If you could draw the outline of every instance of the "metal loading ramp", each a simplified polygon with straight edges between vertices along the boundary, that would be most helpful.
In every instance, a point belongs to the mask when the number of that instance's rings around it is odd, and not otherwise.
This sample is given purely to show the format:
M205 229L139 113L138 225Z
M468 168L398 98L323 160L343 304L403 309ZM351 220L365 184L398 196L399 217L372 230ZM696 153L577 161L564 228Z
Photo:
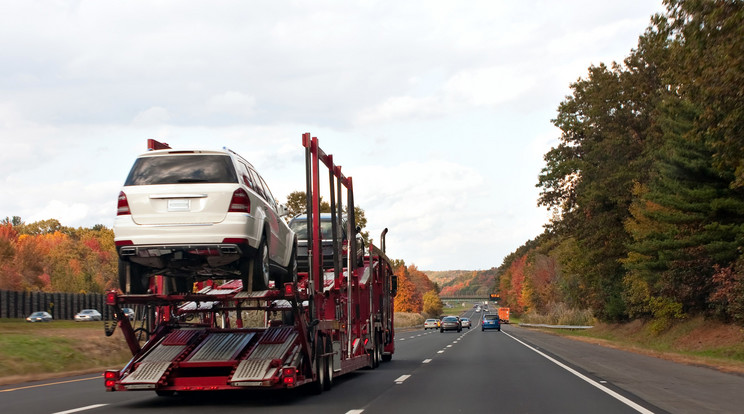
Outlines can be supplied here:
M199 346L195 352L188 359L189 362L205 362L228 361L236 358L239 353L244 349L256 333L251 332L249 333L210 333L207 337Z
M248 358L240 362L238 366L230 380L232 384L245 386L250 385L261 385L262 381L267 380L275 376L281 367L279 366L272 366L272 362L276 360L283 360L290 348L294 343L297 336L293 327L282 327L278 328L269 328L251 353Z
M168 334L161 343L154 348L143 358L139 362L135 370L121 381L125 385L130 384L128 388L136 388L138 383L141 386L153 386L158 383L165 374L172 364L172 362L182 354L189 344L199 333L197 330L178 330Z

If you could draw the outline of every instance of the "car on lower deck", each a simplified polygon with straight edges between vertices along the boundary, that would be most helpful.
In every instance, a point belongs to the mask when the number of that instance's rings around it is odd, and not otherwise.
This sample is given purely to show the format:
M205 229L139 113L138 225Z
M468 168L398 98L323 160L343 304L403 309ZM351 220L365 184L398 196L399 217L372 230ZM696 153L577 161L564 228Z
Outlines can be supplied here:
M499 314L484 314L481 321L481 327L483 332L487 329L495 329L499 331L501 330L500 323Z
M167 147L145 153L135 160L118 198L117 213L114 223L115 244L119 259L119 286L124 293L147 293L153 274L167 277L166 292L190 292L194 282L210 279L242 279L244 289L263 290L269 287L271 278L278 285L296 272L296 238L283 217L287 210L276 202L264 180L250 163L231 150L174 150Z

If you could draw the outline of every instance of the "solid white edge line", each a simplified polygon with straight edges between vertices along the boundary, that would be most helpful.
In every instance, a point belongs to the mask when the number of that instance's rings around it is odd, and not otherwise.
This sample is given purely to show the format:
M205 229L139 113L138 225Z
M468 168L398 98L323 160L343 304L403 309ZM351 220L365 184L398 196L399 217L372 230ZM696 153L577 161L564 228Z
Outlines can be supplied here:
M69 414L78 412L97 408L106 406L109 404L97 404L84 407L69 410L53 413L54 414Z
M426 359L422 361L422 363L427 364L431 362L433 360L431 359Z
M646 414L654 414L653 412L645 408L623 396L587 377L579 372L555 359L533 347L529 345L517 338L507 333L502 331L502 333L513 339L521 344L537 353L552 362L590 384L621 402L641 413Z
M364 409L356 409L354 410L350 410L345 413L346 414L360 414L364 412Z

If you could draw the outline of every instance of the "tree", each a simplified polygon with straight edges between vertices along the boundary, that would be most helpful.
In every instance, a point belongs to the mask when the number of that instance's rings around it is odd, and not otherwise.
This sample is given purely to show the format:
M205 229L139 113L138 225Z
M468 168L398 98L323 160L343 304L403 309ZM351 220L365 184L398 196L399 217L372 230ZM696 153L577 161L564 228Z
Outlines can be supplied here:
M431 290L426 292L423 296L423 312L430 316L438 316L442 314L443 304L438 294L435 290Z

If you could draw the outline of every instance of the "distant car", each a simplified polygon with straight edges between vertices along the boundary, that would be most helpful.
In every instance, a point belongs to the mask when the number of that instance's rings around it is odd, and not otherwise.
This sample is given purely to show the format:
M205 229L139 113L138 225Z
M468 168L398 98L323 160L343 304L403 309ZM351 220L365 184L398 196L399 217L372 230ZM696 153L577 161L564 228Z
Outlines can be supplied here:
M100 312L94 309L84 309L78 313L74 317L74 321L102 321L102 316Z
M457 317L453 316L447 316L442 318L440 330L442 333L449 330L454 330L461 333L462 327L460 321Z
M475 312L481 312L481 308L482 307L479 306L475 307Z
M52 315L47 312L41 311L37 311L39 312L34 312L26 318L27 323L28 322L49 322L53 320L53 319Z
M424 329L426 330L431 328L432 329L437 329L438 327L437 319L426 319L424 323Z
M462 317L460 321L461 323L462 328L466 328L470 329L471 327L471 322L469 318Z
M134 320L135 316L135 313L133 309L131 308L123 308L121 309L123 313L130 321Z
M500 324L499 315L495 314L484 314L482 320L481 326L483 332L487 329L495 329L500 331Z
M141 294L147 292L152 275L162 275L174 280L174 289L178 292L190 292L195 278L206 279L242 279L244 290L252 279L252 290L266 290L272 278L277 286L293 277L295 270L295 237L284 218L287 209L277 202L263 179L249 162L232 151L183 150L163 149L147 152L136 159L118 197L117 215L114 222L114 240L119 259L119 287L124 293Z
M297 253L297 259L298 271L307 272L309 268L307 221L307 216L303 214L295 217L289 223L290 229L296 234L298 242ZM334 269L333 254L333 223L331 213L320 213L320 229L322 241L323 262L322 265L324 269ZM341 268L347 267L348 253L347 221L345 219L338 221L337 228L338 239L342 244L342 259ZM356 255L357 265L361 265L363 260L364 252L364 245L360 236L356 236Z

